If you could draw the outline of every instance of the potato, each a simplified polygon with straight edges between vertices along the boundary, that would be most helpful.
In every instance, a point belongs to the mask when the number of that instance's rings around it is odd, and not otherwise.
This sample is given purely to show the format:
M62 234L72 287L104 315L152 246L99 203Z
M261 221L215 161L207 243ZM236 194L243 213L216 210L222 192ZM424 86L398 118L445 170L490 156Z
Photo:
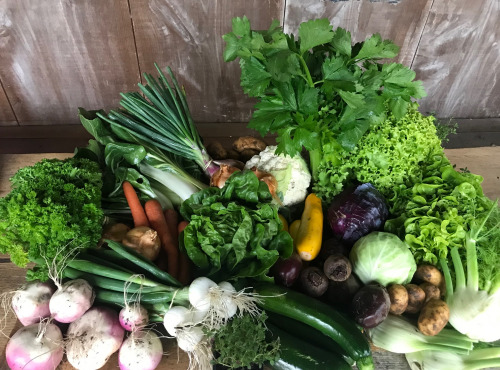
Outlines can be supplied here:
M422 283L427 282L433 285L440 287L444 279L442 274L435 266L429 265L419 265L413 277L413 281L417 284L421 284Z
M448 305L443 301L439 299L430 299L422 308L418 320L418 327L421 333L425 335L432 336L437 334L445 327L448 322L450 313Z
M389 285L388 290L391 304L390 307L390 313L397 315L401 315L407 309L408 303L408 292L404 286L399 284L394 284L390 286Z
M241 153L242 152L247 149L251 149L256 151L259 152L264 150L267 146L267 144L261 139L255 137L249 136L244 136L236 139L233 143L233 147L236 151Z
M230 159L239 160L240 158L240 153L235 150L231 148L227 150L227 158Z
M431 299L435 298L436 299L440 299L441 297L441 293L439 287L427 282L423 283L418 286L423 289L425 293L425 302L427 302Z
M213 159L217 160L224 159L228 158L228 153L221 143L217 141L214 141L209 143L206 147L206 149L208 153Z
M424 290L415 284L406 284L405 287L408 293L408 305L405 311L406 313L415 314L419 312L423 306L425 302L425 294Z

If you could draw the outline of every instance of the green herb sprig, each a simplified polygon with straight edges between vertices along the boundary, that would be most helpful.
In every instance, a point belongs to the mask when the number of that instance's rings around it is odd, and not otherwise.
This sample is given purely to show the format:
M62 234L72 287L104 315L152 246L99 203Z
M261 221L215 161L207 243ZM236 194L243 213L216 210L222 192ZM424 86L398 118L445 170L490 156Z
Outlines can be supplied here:
M237 368L250 368L254 365L262 366L267 362L274 363L279 357L280 342L278 338L269 342L267 334L268 331L265 325L267 316L264 312L257 316L247 315L237 316L216 332L212 333L213 337L214 349L218 355L215 362L232 369Z
M400 49L391 40L383 40L379 34L375 34L364 41L352 44L351 33L341 28L334 30L328 19L318 19L302 23L299 27L297 41L293 34L285 34L276 20L266 31L252 31L249 19L236 17L232 19L233 31L222 36L226 43L224 54L225 62L240 58L241 76L241 86L247 95L259 98L249 126L261 134L276 133L278 145L277 152L294 156L304 148L309 151L313 178L317 179L319 162L322 156L322 146L336 147L340 150L352 150L368 129L384 121L389 112L397 118L403 117L412 98L418 99L426 95L420 81L415 81L415 72L399 63L379 63L381 59L394 58ZM331 157L333 163L337 158Z

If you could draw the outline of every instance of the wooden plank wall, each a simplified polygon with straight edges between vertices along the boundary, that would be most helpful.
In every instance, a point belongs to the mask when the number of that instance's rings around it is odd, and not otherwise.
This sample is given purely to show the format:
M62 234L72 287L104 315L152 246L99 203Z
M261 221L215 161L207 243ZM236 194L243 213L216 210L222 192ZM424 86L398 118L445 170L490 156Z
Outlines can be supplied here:
M272 19L279 19L286 31L295 33L300 22L316 17L328 17L334 25L346 28L352 32L354 40L361 40L376 32L395 41L402 48L397 61L412 67L427 89L428 97L420 100L422 111L435 113L438 117L461 119L461 132L487 132L486 141L476 138L472 142L500 144L500 49L497 44L500 37L500 2L496 0L453 0L447 1L421 0L114 0L0 0L0 152L64 151L86 141L88 136L80 126L77 117L77 107L82 106L88 109L109 108L117 105L120 91L135 90L143 72L153 72L155 61L162 67L170 65L186 88L193 116L199 125L202 134L213 136L237 135L245 130L245 123L249 120L254 102L243 94L239 85L239 68L237 63L223 63L222 56L224 44L220 36L231 30L231 17L247 15L255 28L267 28ZM460 145L467 146L474 136L466 135Z

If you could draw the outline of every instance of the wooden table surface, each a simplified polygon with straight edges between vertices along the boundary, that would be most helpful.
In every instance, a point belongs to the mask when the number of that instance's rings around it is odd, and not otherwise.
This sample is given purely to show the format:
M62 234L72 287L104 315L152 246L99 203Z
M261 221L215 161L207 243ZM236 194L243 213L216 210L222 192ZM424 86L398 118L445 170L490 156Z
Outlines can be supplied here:
M500 197L500 147L484 147L480 148L450 149L445 151L451 162L459 168L468 168L471 172L484 176L483 187L485 194L492 198ZM0 155L0 197L6 195L10 190L9 178L20 168L34 163L44 158L65 158L72 155L63 153L45 153L43 154L6 154ZM0 255L0 294L14 289L23 283L25 272L11 263L7 255ZM164 349L166 353L159 369L188 369L188 360L186 354L177 350L173 341L168 341ZM403 356L377 350L373 352L377 369L402 370L409 368ZM0 327L4 335L0 335L0 348L2 352L7 342L8 337L19 324L16 321L15 316L11 313ZM117 357L113 356L104 369L118 369ZM0 359L0 370L9 369L5 364L4 355ZM72 369L68 364L63 364L59 369Z

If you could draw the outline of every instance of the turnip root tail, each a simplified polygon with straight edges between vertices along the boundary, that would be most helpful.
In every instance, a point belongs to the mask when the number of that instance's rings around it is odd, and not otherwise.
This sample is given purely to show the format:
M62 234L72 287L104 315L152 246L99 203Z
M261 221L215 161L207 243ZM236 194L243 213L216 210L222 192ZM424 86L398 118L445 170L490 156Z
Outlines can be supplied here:
M18 291L12 291L10 292L5 292L0 295L0 308L3 313L0 318L0 332L4 337L9 338L8 334L5 333L6 326L8 321L10 321L9 315L12 311L15 315L12 305L12 300L15 295Z
M59 257L63 251L67 250L67 245L63 248L59 249L56 254L54 258L52 258L50 262L45 255L41 255L45 262L48 268L48 276L54 283L58 289L62 289L61 288L63 277L63 273L68 264L68 262L72 260L77 254L79 248L74 248L71 252L59 259Z

